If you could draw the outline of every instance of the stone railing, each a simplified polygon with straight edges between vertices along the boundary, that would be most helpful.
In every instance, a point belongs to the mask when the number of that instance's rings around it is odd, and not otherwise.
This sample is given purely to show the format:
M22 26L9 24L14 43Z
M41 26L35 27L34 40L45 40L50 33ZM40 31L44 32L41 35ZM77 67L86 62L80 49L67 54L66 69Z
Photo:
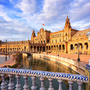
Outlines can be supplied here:
M62 84L63 80L67 80L69 84L69 90L72 90L72 86L74 81L76 81L78 84L78 90L81 90L81 87L82 83L88 83L88 78L86 76L73 74L61 73L54 72L40 71L33 70L19 69L5 68L0 68L0 72L2 79L1 88L2 90L6 90L7 89L7 85L5 79L5 75L8 74L9 78L8 90L13 90L14 88L14 84L12 80L12 76L15 75L16 77L16 79L17 81L15 90L21 90L20 77L22 74L25 82L23 88L23 90L29 90L29 87L27 81L29 76L31 76L32 82L32 84L31 89L33 90L37 90L37 86L35 85L35 81L36 77L39 77L41 82L41 85L40 90L45 90L44 83L44 79L47 78L48 78L49 82L49 86L48 90L54 90L53 85L52 87L52 83L53 79L57 79L57 80L59 84L59 89L57 90L63 90L62 88Z

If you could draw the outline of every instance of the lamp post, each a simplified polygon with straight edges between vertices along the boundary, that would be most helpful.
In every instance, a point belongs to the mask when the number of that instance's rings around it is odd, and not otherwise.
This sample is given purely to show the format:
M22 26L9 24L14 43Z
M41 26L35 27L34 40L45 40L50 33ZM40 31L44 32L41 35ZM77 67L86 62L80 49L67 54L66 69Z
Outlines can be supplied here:
M77 61L80 61L80 57L79 56L80 56L79 49L79 42L78 44L78 57Z
M7 39L6 41L6 52L5 57L5 61L7 61Z

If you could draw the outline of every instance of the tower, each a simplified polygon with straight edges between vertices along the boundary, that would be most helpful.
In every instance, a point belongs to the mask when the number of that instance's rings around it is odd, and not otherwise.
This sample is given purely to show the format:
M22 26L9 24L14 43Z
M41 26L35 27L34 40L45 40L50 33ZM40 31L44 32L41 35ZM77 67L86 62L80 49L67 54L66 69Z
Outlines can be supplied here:
M33 30L31 38L31 42L34 43L34 37L36 37L34 29Z
M67 14L67 16L64 29L64 41L69 41L71 38L71 27L70 22L68 16Z

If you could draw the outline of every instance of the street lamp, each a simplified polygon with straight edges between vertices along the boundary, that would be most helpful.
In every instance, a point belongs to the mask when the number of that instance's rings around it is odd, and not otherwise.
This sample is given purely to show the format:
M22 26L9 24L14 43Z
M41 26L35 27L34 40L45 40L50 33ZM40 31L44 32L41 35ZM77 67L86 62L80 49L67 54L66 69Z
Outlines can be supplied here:
M6 41L6 52L5 57L5 61L7 61L7 39Z
M79 42L78 44L78 57L77 61L80 61L80 57L79 56L80 56L79 49Z

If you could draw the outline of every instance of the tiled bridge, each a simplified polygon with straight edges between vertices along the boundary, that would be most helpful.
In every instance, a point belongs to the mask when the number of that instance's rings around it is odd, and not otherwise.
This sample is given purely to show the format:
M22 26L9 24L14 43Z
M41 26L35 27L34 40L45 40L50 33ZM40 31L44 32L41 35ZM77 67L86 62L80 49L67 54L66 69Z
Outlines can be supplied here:
M15 75L16 77L16 79L17 81L15 90L21 90L20 78L21 74L22 76L23 74L24 82L23 90L29 90L29 87L27 81L29 76L31 76L32 80L32 84L31 89L33 90L37 90L37 86L35 85L35 81L36 77L39 77L41 82L41 86L39 90L45 90L44 83L44 79L47 78L48 78L49 82L49 86L48 90L54 90L53 85L52 87L52 83L53 79L57 79L57 80L59 84L59 89L57 90L63 90L62 88L62 84L63 80L67 80L69 84L69 90L72 90L72 86L74 81L76 81L78 85L78 90L81 90L81 87L82 83L88 83L89 81L87 77L82 75L71 74L63 73L50 72L44 71L29 70L23 69L19 69L5 68L0 68L0 73L2 78L1 89L3 90L7 90L7 85L5 79L5 75L8 74L9 78L8 90L13 90L14 88L14 84L12 80L12 76Z

